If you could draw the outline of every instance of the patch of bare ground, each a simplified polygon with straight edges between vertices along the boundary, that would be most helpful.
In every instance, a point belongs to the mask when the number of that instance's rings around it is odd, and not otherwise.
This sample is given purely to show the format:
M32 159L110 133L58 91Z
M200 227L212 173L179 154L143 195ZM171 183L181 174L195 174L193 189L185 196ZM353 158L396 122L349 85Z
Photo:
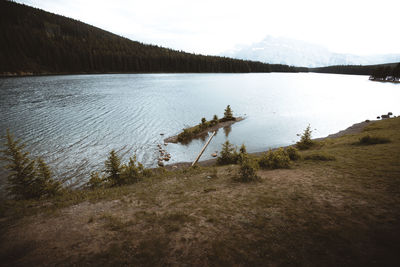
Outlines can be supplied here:
M7 220L11 215L2 215L1 264L5 266L50 265L105 265L160 266L172 265L195 266L278 266L286 265L315 266L394 266L399 262L400 214L400 119L368 125L364 132L321 141L310 151L302 152L303 157L309 154L324 153L336 159L331 161L300 160L292 163L289 169L259 170L260 182L240 183L233 180L238 171L238 166L202 167L165 173L130 186L94 191L95 197L87 197L49 212L44 208L13 221ZM391 143L365 147L352 144L366 133L390 138ZM33 207L44 203L32 203Z

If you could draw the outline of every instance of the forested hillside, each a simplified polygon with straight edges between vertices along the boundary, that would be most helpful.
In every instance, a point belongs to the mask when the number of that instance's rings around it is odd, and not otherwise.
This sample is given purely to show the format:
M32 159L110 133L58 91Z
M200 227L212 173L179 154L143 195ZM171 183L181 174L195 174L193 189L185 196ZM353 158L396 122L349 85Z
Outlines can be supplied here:
M309 70L310 72L325 73L343 74L364 75L371 75L376 78L384 78L388 76L400 78L400 63L388 63L390 64L368 65L363 66L361 65L341 65L324 67L316 68L310 68Z
M240 60L222 57L197 55L151 45L146 45L111 33L78 21L24 5L4 0L0 0L0 75L40 74L75 73L136 73L159 72L292 72L306 69L301 69L287 66Z

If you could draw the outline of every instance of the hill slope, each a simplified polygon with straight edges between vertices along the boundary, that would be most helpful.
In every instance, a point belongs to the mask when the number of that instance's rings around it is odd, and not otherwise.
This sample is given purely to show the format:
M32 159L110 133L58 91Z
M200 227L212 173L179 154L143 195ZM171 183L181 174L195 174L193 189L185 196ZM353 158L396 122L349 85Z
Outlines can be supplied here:
M0 4L0 75L74 73L163 72L245 72L296 71L297 69L284 65L276 65L219 57L203 56L176 51L151 45L147 45L133 41L78 21L24 5L2 0Z

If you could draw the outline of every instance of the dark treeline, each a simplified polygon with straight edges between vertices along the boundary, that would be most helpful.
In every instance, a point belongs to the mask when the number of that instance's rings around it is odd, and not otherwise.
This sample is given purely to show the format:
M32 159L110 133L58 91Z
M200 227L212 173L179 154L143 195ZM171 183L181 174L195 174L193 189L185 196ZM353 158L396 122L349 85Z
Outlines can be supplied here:
M146 45L111 33L70 18L57 15L38 9L9 1L0 0L0 74L7 75L19 74L68 73L136 73L159 72L286 72L307 71L307 68L297 68L285 65L272 64L234 59L222 57L197 55L151 45Z
M342 74L363 75L370 75L372 79L386 79L386 78L395 80L400 78L400 63L389 63L391 64L367 65L364 66L360 65L340 65L324 67L314 68L309 68L309 72L326 73Z
M377 80L395 81L399 81L400 79L400 63L399 63L395 66L389 66L391 65L384 66L380 66L375 69L372 73L370 79Z

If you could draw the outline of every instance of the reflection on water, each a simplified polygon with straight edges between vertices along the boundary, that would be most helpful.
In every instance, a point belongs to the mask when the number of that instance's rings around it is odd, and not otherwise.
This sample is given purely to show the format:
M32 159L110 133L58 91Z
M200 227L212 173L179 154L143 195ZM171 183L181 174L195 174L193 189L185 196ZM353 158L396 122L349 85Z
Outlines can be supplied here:
M214 114L223 117L224 108L229 104L232 108L235 116L246 116L245 120L219 131L203 155L202 159L212 158L210 154L219 149L226 139L239 147L244 142L249 152L261 151L273 147L290 144L298 139L296 134L301 133L310 122L316 137L324 136L366 119L373 119L378 115L391 111L396 115L400 113L400 89L398 84L368 82L367 76L353 76L321 74L274 74L168 74L116 75L83 75L6 78L0 79L0 111L2 115L0 127L4 136L6 127L28 144L27 148L35 156L43 156L59 178L78 177L88 177L91 171L101 169L109 151L115 148L125 161L134 154L148 167L155 167L159 154L157 144L163 144L163 139L176 134L186 127L196 125L203 116L211 120ZM194 160L207 138L205 136L186 145L170 144L165 148L172 156L170 163Z
M232 131L232 127L230 124L229 126L223 127L224 133L226 138L227 137L228 137L231 131Z

